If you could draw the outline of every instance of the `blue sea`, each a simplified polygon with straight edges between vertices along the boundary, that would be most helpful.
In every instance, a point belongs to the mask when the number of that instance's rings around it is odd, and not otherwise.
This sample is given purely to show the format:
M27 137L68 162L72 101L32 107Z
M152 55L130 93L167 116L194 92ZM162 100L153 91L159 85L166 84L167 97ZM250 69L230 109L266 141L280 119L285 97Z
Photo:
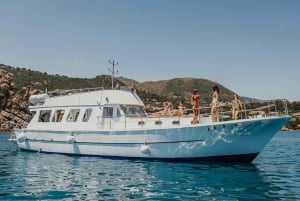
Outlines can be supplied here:
M231 200L300 200L300 132L294 131L290 132L278 132L252 164L222 163L182 163L151 161L141 161L106 159L98 157L83 157L18 151L15 144L8 141L9 134L0 134L0 200L119 200L209 200Z

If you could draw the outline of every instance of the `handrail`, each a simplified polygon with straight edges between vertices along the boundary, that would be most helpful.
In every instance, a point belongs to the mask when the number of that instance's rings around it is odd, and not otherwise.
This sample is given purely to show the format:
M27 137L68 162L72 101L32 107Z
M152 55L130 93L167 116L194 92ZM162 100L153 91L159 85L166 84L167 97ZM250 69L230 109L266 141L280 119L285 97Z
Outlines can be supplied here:
M240 112L240 119L245 119L250 118L248 117L252 115L247 114L252 111L261 111L267 109L268 109L267 114L266 112L265 116L270 116L274 112L280 114L284 113L283 114L287 115L288 114L287 101L286 99L277 99L275 100L270 100L255 102L243 103ZM226 103L222 103L218 106L219 108L219 113L222 118L225 115L233 113L231 108L232 104L229 102L224 102ZM211 106L200 106L199 111L199 115L204 114L211 115L210 112ZM167 112L164 116L163 114L160 114L164 112L162 109L162 111L154 113L148 113L148 115L156 114L160 117L173 117L177 116L181 117L186 115L183 114L179 115L173 115L174 113L170 115L169 116ZM279 101L283 101L283 111L280 111L280 107L279 109L275 103ZM247 107L246 105L250 105L253 104L268 104L263 106L252 108ZM189 112L193 110L194 109L185 109L185 111ZM209 112L201 113L201 111L206 111L204 110L209 110ZM230 109L225 109L226 107L230 107ZM155 116L150 117L154 119ZM177 110L172 110L175 111L179 111Z
M87 92L100 90L104 90L104 88L102 87L98 87L94 88L86 88L80 89L82 88L77 89L61 90L50 91L46 93L49 95L49 97L58 96L63 96L73 94L77 94Z
M162 109L162 111L154 113L148 113L146 116L142 115L131 116L125 115L118 116L120 117L124 117L124 125L126 129L128 123L133 123L127 119L136 118L138 121L136 126L144 127L144 123L147 123L150 119L152 123L153 122L160 122L165 119L170 119L180 122L183 117L187 118L188 117L192 119L191 113L186 114L182 114L177 110L173 110L173 113L165 113ZM268 104L261 106L247 109L246 105L252 104L254 103L246 103L242 104L242 107L240 111L240 119L255 118L259 116L271 116L275 114L279 115L283 114L278 110L281 108L276 107L276 104L265 101L266 102L260 102L260 104ZM220 118L221 122L232 119L230 115L227 119L225 116L232 113L231 108L231 104L220 104L219 108ZM207 114L209 118L210 112L203 113L203 111L212 108L210 107L200 107L199 111L199 119L203 118L203 114ZM287 108L286 100L283 100L284 114L286 114ZM110 124L109 127L112 128L113 121L111 120L115 117L109 117L110 119L108 123ZM185 111L190 112L194 109L185 109ZM257 111L257 113L250 114L254 111ZM230 107L230 110L225 108ZM173 126L178 125L177 123ZM162 124L157 124L160 125Z

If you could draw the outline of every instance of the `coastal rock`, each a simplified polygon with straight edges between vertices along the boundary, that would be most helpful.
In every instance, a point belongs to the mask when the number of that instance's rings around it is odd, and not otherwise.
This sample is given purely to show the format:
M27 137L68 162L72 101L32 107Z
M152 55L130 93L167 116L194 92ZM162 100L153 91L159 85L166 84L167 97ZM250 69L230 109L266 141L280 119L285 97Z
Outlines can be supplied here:
M20 88L22 89L17 90L15 85L12 80L14 75L11 73L9 73L2 69L0 69L0 130L5 131L11 130L14 128L21 128L26 127L28 123L31 118L28 108L29 104L28 98L29 100L30 95L40 92L38 90L26 87Z
M12 86L12 81L13 75L12 73L8 73L4 70L0 69L1 70L0 73L0 88L5 89L9 89L14 87L15 85L13 84Z
M0 108L6 107L5 106L7 102L7 99L5 95L6 94L4 94L0 92Z
M26 88L24 87L12 96L10 100L10 104L7 106L10 108L12 108L16 110L27 110L29 104L28 100L31 94L30 92L31 90L30 88Z

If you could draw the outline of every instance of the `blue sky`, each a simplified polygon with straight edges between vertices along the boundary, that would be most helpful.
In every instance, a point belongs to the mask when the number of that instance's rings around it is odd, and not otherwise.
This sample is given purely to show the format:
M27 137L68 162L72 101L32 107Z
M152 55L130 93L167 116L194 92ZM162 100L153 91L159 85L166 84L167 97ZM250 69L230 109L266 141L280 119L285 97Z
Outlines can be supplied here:
M86 77L90 78L100 74L109 74L109 59L114 59L119 62L117 75L141 81L152 81L183 77L205 78L219 83L231 89L240 95L264 99L286 98L291 101L300 101L300 0L264 0L260 1L250 0L225 0L104 0L0 0L0 63L33 69L51 74L58 74L73 77Z

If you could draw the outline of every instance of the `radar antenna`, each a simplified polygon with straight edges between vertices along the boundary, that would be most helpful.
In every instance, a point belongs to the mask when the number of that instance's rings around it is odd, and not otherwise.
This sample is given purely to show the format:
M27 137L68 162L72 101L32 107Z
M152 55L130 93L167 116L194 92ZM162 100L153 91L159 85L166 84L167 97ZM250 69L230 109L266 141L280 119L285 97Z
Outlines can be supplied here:
M114 74L119 72L117 71L119 70L115 70L115 66L119 65L118 64L118 62L113 61L115 60L110 61L112 60L109 60L109 64L113 65L112 66L112 69L109 68L108 70L112 73L112 89L114 89Z

